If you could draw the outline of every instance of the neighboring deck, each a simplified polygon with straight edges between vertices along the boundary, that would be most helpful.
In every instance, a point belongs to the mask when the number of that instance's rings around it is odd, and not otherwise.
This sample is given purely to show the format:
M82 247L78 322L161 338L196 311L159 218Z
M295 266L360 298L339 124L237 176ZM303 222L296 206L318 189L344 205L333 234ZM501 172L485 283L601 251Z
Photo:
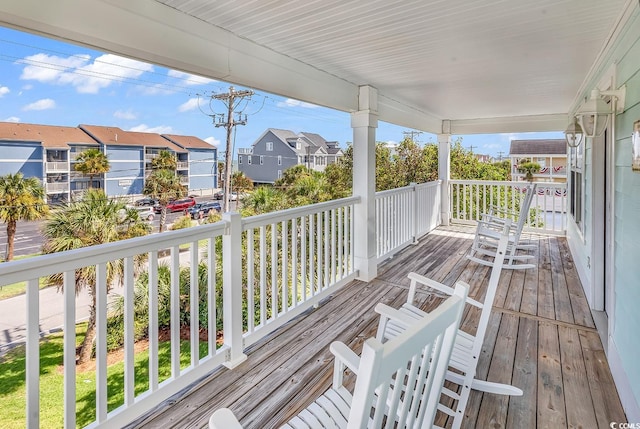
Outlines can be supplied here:
M564 237L531 235L530 242L539 244L537 268L524 271L503 271L477 374L478 378L511 383L525 391L521 398L472 393L466 412L464 426L470 428L552 428L571 427L608 428L611 421L622 422L626 420L606 359ZM290 323L248 350L248 360L234 370L221 369L160 409L130 427L161 428L198 428L206 426L210 413L221 407L230 407L247 429L262 429L278 427L330 385L333 361L328 348L333 340L343 341L359 353L364 339L374 335L378 319L372 308L380 301L398 307L406 298L408 283L406 273L414 271L452 286L458 279L471 284L470 296L481 297L488 280L489 269L465 259L472 237L468 228L449 227L436 230L379 267L378 278L369 283L355 281L344 287L316 310ZM430 309L440 301L436 296L422 294L423 308ZM473 326L479 314L468 311L462 325Z

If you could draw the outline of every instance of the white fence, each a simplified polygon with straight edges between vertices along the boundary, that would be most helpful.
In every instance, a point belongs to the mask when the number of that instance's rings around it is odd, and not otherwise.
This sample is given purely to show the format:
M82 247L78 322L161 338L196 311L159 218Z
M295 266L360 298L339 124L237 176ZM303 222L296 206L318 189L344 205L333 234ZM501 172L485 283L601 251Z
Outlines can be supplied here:
M415 184L405 187L376 193L376 222L377 244L377 256L380 261L397 252L408 245L417 241L419 237L436 228L441 222L441 181L435 181L422 184Z
M528 182L480 181L458 180L450 180L450 207L451 221L455 222L475 224L479 220L482 213L486 213L494 206L513 211L518 209ZM567 190L566 183L537 182L537 192L533 199L530 212L525 226L528 230L547 233L564 234L566 230Z

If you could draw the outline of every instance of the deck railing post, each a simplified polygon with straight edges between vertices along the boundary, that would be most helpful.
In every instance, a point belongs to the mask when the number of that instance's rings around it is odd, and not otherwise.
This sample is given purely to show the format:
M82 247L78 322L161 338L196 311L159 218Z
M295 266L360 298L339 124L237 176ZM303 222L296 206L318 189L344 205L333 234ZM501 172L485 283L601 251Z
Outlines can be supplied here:
M227 228L223 238L223 331L224 345L228 347L227 358L224 365L231 369L243 362L247 357L244 353L242 319L242 255L241 246L242 228L241 215L235 212L223 213L223 219L227 224Z
M450 177L450 163L451 141L451 135L447 133L437 134L438 144L438 169L439 179L442 183L441 188L441 211L441 219L442 225L447 226L449 225L451 213L450 212L452 194L449 183ZM443 132L449 132L445 130L445 126L443 123ZM449 126L448 121L447 122L447 127Z
M417 244L418 240L419 224L419 217L418 219L419 214L418 205L419 198L417 184L418 183L412 182L408 185L412 187L412 198L411 202L412 206L412 215L413 219L412 226L412 239L413 244Z

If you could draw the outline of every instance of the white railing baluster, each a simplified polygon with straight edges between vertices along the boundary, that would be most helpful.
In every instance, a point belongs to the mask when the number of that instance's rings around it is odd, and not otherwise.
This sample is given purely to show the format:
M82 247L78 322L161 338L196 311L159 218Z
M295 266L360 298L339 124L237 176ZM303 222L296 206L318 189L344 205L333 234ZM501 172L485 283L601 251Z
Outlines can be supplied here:
M271 295L272 313L271 318L272 320L278 317L279 311L278 300L279 302L278 283L278 249L277 241L278 237L276 224L272 222L271 227Z
M148 287L149 315L149 333L157 333L159 329L158 314L158 260L158 251L154 250L149 253L149 283ZM149 335L149 390L154 391L158 389L159 380L158 369L159 371L158 356L158 352L159 346L158 335L152 335Z
M301 253L300 257L301 261L301 278L302 300L303 302L307 300L307 266L308 262L307 257L307 216L302 216L300 229L301 233Z
M245 360L242 320L242 222L240 214L234 212L223 214L223 220L227 222L229 226L223 237L223 255L225 263L223 265L223 317L224 343L228 348L227 360L224 365L232 369Z
M76 429L76 423L76 332L76 302L75 279L75 270L64 271L63 278L64 320L64 355L63 359L64 373L64 425L65 429Z
M282 258L281 275L282 307L282 312L285 313L288 311L288 287L289 289L288 274L288 221L283 221L281 224L281 252Z
M267 255L266 232L266 226L264 225L260 227L260 276L260 323L263 327L266 323L267 317L267 271L266 267L267 263Z
M134 287L134 256L124 258L124 356L124 401L127 406L131 406L134 402L135 396L135 370L134 366L135 352L135 331L134 322L135 318L134 313L135 302Z
M39 333L40 322L39 317L39 282L37 278L27 280L26 297L26 323L27 327L26 344L26 417L27 429L40 428L39 392L40 393L39 383L40 367L40 346L39 342L40 338Z
M181 294L180 287L180 266L179 262L180 254L179 246L174 246L171 250L170 262L171 280L171 305L170 309L171 317L170 328L171 348L171 372L173 379L179 376L181 369L180 355L181 343L180 332L181 328L180 313L180 298ZM157 290L156 292L156 300L157 298Z
M336 210L332 209L329 213L330 213L330 219L331 241L331 256L330 281L333 285L336 281L337 274L336 263L336 259L337 254L336 241L337 228L336 221Z
M344 228L343 217L345 207L340 207L337 212L338 217L337 221L338 231L338 250L337 248L338 253L337 258L338 262L337 267L337 273L338 279L342 279L343 275L343 252L344 248L343 233Z
M316 274L315 265L315 246L317 241L314 237L315 225L314 227L315 214L311 214L309 217L309 276L310 286L309 284L310 295L313 297L315 294L315 272Z
M322 276L323 262L323 245L322 222L322 212L318 212L316 215L316 232L317 254L316 252L317 260L316 266L317 286L317 292L323 291L324 285Z
M324 210L324 246L325 254L323 266L324 268L324 276L323 289L327 287L331 284L329 269L330 269L330 254L329 256L330 248L330 238L331 240L329 229L329 210Z
M207 279L207 285L208 295L207 299L208 311L208 352L209 356L213 356L216 352L217 330L218 330L217 321L217 284L216 269L217 265L216 260L216 253L215 248L216 238L212 237L208 239L207 248L207 260L208 264ZM249 302L253 303L253 294L251 294ZM248 308L253 310L253 304ZM250 268L254 268L252 264ZM250 321L254 321L252 317Z
M298 232L298 218L293 218L292 221L291 240L292 246L291 250L292 270L291 276L292 282L291 288L292 292L292 307L296 307L298 299L298 268L299 264L298 251L298 241L300 236Z
M199 362L199 303L200 299L199 294L199 256L198 241L191 242L190 251L190 342L191 366L197 366Z
M107 337L107 268L106 263L100 263L96 265L96 282L95 286L96 298L96 419L98 423L104 422L107 417Z
M253 236L254 230L251 228L246 231L247 249L247 332L253 332L254 328L254 316L255 312L254 295L254 249L255 245Z

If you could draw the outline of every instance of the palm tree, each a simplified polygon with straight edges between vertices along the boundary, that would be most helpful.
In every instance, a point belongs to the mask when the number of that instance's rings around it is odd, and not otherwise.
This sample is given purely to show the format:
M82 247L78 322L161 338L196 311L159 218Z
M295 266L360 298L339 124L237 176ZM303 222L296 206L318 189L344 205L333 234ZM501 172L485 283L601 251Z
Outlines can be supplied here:
M283 191L270 186L259 186L249 195L244 199L243 204L244 208L251 211L255 214L258 214L287 209L287 198Z
M110 170L110 166L109 161L106 155L98 149L91 148L93 149L88 149L78 154L74 168L77 171L85 175L89 176L89 188L93 188L93 178L97 175L104 174Z
M156 157L153 158L151 163L153 170L160 170L164 169L171 170L175 172L177 168L177 161L174 153L168 150L161 150Z
M45 191L39 180L33 177L25 178L21 172L14 174L10 174L0 177L0 219L6 223L7 247L6 260L9 261L13 259L15 234L17 229L17 222L20 220L26 220L30 221L42 218L48 214L48 207L44 201Z
M186 192L186 187L180 183L180 179L175 173L167 169L153 170L151 174L145 181L144 194L157 199L161 207L161 213L159 229L160 233L164 231L166 220L166 206L170 200L182 197Z
M46 223L43 232L45 243L43 247L43 253L52 253L117 241L135 236L147 235L149 228L139 217L128 216L125 204L121 201L108 199L105 193L101 190L94 189L87 192L81 200L69 203L60 210L55 212ZM84 363L91 358L96 332L95 328L96 318L96 273L94 265L76 270L75 279L76 293L87 287L91 296L90 313L86 334L80 350L78 364ZM124 267L121 259L107 263L107 289L109 290L115 282L122 279ZM62 273L48 277L48 284L63 287L63 278ZM142 264L143 256L136 258L136 268L139 269Z
M238 196L237 203L237 207L239 207L241 202L240 196L244 193L252 190L254 185L252 180L241 171L238 171L232 174L232 182L231 180L232 191L236 192Z

